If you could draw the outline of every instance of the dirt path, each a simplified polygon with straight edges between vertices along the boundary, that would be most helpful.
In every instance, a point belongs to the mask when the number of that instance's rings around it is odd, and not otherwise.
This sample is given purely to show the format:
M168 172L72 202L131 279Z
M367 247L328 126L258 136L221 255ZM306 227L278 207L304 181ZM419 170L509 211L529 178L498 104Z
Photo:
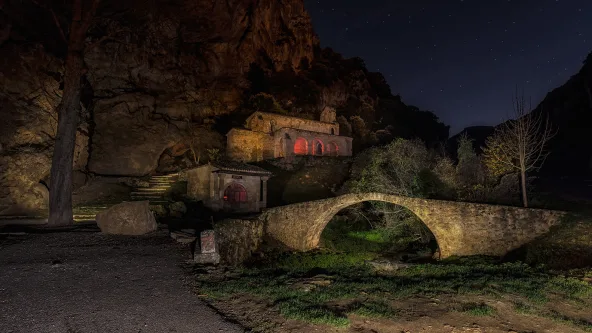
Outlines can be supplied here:
M0 239L0 332L27 333L35 332L62 333L110 332L158 333L171 332L244 332L236 325L228 322L206 305L184 285L182 272L179 266L183 259L175 244L164 234L142 237L116 237L104 235L92 229L56 233L28 234L22 236Z

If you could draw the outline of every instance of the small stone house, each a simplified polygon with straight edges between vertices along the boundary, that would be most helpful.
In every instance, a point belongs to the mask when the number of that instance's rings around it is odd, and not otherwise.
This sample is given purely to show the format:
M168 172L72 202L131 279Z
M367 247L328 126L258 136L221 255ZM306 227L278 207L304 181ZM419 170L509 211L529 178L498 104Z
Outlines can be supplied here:
M352 156L352 138L339 135L339 125L336 121L336 116L334 108L326 107L322 112L319 121L257 111L247 118L244 128L233 128L227 134L227 154L231 159L246 162L251 162L277 158L289 158L295 155L333 156Z
M187 195L192 199L203 202L205 206L215 211L242 212L258 212L267 205L267 180L272 176L271 172L255 166L233 161L226 161L222 162L214 162L191 169L185 171L187 182Z

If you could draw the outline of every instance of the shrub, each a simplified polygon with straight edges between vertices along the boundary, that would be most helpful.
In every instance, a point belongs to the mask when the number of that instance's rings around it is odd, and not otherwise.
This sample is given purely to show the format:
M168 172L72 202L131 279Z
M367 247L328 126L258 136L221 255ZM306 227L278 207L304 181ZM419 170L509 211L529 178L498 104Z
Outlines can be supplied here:
M249 106L253 109L257 111L261 111L282 114L288 114L288 111L282 108L272 95L265 93L259 93L250 97L249 102Z

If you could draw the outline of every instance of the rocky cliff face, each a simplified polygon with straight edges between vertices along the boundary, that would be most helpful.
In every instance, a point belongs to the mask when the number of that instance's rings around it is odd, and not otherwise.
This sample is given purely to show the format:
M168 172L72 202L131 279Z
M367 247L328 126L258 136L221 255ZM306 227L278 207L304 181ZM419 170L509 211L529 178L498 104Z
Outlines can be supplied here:
M286 69L297 71L301 61L312 61L318 42L301 1L247 0L207 1L184 0L174 1L115 1L103 0L101 4L96 24L89 33L89 44L84 57L88 68L75 167L79 172L109 175L145 175L155 170L162 153L184 139L186 123L235 111L242 103L243 91L249 87L246 75L252 63L271 64L275 71ZM67 28L69 17L67 8L44 8L32 2L9 1L1 8L0 25L0 112L4 121L0 125L0 211L11 207L14 213L40 208L48 189L38 183L47 181L57 117L55 110L60 100L65 45L52 18L52 9L61 26Z
M592 124L592 53L590 53L584 63L583 67L563 85L550 92L537 107L533 112L542 113L547 116L557 132L555 136L549 143L550 154L547 158L541 170L542 174L548 176L567 176L574 177L581 176L588 177L592 175L592 148L590 144L590 131Z
M557 134L549 141L548 148L550 153L540 171L540 175L548 178L571 177L589 177L592 173L592 149L590 145L590 129L592 125L592 53L590 53L579 72L572 76L566 83L550 92L545 97L532 112L537 113L542 113L544 118L548 118ZM487 137L494 133L495 126L468 127L448 141L448 147L452 155L456 156L456 147L458 138L461 134L465 133L474 140L474 146L477 152L480 152L480 147L484 145Z
M254 94L266 92L275 98L288 113L315 118L324 106L336 107L344 128L352 127L354 136L371 144L394 135L414 136L421 130L403 122L425 118L435 139L449 134L433 115L405 106L398 97L393 96L381 75L368 72L360 59L345 59L331 50L321 50L302 0L277 1L273 0L176 0L172 1L102 0L93 26L88 33L88 46L83 56L88 70L85 76L75 161L75 186L81 186L91 175L142 176L158 171L174 169L173 164L186 158L190 146L197 147L203 162L205 148L224 148L224 135L229 126L239 124L253 108L249 102ZM66 45L59 28L68 29L70 9L62 5L42 6L52 1L8 0L0 4L0 111L3 121L0 126L0 213L26 213L45 208L49 172L57 117L55 110L60 101L64 59Z

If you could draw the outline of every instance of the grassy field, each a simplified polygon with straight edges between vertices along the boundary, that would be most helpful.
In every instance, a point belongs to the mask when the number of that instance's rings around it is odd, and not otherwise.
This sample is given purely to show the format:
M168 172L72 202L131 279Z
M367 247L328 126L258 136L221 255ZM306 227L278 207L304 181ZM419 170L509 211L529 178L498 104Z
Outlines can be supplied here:
M438 263L417 265L385 274L376 272L364 262L370 258L362 255L317 252L301 254L288 254L267 260L259 267L237 270L221 279L205 275L198 276L199 291L212 301L221 300L243 294L269 300L285 318L301 320L311 323L344 326L349 324L348 315L353 314L370 317L396 317L398 312L394 304L399 300L419 296L435 297L439 295L481 295L493 299L512 298L517 312L527 310L528 314L562 320L580 328L592 331L592 324L583 318L574 318L551 312L545 306L552 300L563 300L585 308L591 306L592 286L581 279L586 275L592 277L591 271L578 271L579 276L568 276L555 274L520 263L499 263L487 258L461 258L446 260ZM478 316L488 316L496 311L487 304L462 303L453 305L450 310L465 312Z
M481 332L509 332L504 323L510 321L526 329L530 329L531 322L551 328L525 331L532 332L592 332L592 273L587 256L592 246L592 219L577 217L554 229L547 235L524 247L513 261L503 261L498 258L482 257L451 258L420 264L404 263L390 270L377 269L376 263L392 260L393 256L386 255L393 245L393 235L383 230L366 230L342 224L329 224L323 235L323 249L305 253L270 254L246 267L205 274L204 270L195 275L198 293L222 312L232 311L243 304L263 302L257 311L269 314L247 315L258 318L251 328L259 332L277 331L267 326L257 328L258 322L264 322L279 314L282 318L324 327L321 331L332 332L327 327L346 329L350 326L389 322L396 326L382 326L367 329L403 331L400 323L421 322L422 314L434 312L433 304L438 304L440 313L435 322L464 322L467 317L483 321L483 325L494 325ZM250 308L241 308L241 312L255 311ZM443 327L441 332L452 332ZM578 269L566 269L570 267L585 267ZM419 331L425 327L412 327Z

